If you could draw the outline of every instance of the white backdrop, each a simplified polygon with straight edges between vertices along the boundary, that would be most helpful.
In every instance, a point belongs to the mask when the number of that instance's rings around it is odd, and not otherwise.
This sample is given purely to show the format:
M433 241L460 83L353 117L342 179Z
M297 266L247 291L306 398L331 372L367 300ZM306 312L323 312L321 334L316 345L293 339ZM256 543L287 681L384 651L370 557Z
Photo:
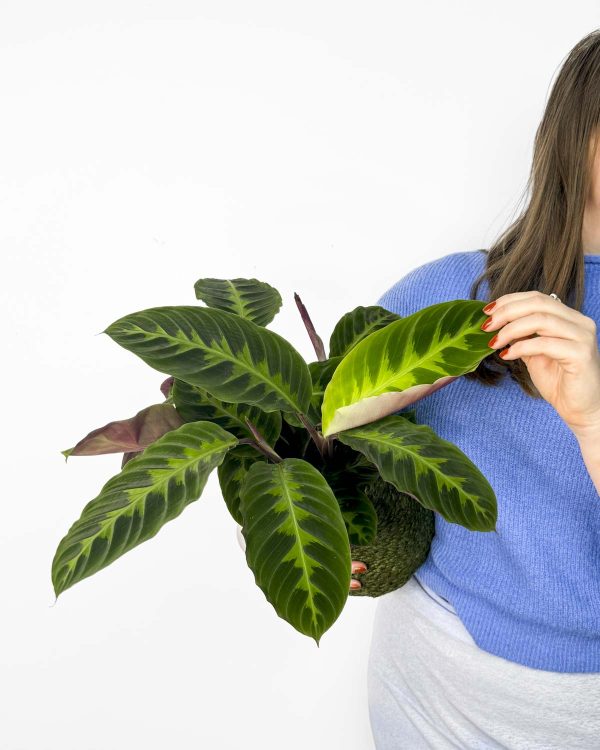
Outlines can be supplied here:
M375 599L352 598L318 647L275 614L247 566L213 472L201 498L152 539L64 593L55 605L49 570L56 545L85 504L120 467L120 456L72 457L67 464L60 453L92 429L161 401L160 374L98 332L120 316L152 306L196 303L192 284L200 277L256 276L280 289L285 305L269 327L289 339L309 361L315 356L292 299L299 292L325 342L340 315L360 304L368 305L412 267L450 252L486 247L511 218L529 172L533 138L554 74L571 47L600 22L600 2L525 2L273 2L6 2L0 5L0 234L3 337L2 521L0 527L2 606L0 649L0 750L237 750L244 747L329 750L371 750L365 675Z

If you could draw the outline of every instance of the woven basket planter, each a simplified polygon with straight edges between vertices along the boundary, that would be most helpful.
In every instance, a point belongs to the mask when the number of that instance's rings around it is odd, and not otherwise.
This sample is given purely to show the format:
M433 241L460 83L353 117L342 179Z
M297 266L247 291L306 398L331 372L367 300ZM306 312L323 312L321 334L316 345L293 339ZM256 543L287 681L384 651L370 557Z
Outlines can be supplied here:
M365 596L378 597L403 586L426 559L435 530L434 512L424 507L411 496L400 492L391 484L378 477L369 485L365 486L364 491L373 503L378 517L377 532L374 542L368 545L351 545L351 559L364 562L367 566L367 571L362 574L354 574L353 577L361 582L361 588L350 590L350 596Z

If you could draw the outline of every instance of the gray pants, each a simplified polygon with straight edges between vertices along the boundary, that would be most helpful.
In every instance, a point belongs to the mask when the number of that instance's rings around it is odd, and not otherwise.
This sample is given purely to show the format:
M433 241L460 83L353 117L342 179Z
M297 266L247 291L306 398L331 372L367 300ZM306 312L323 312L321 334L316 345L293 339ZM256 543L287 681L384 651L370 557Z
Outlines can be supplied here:
M478 647L451 606L413 576L402 588L378 598L375 614L368 666L369 715L376 750L559 750L600 750L600 673L561 673L535 669L498 657Z

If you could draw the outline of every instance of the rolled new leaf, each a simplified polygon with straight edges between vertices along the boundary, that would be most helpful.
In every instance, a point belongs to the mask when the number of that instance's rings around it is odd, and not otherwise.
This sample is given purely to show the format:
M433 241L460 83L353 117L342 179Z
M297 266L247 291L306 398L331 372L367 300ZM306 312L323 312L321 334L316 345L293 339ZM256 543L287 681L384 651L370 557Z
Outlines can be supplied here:
M335 371L325 391L322 406L322 432L324 436L369 423L393 413L447 385L465 373L475 370L480 361L494 352L488 347L489 335L479 327L487 317L482 311L482 302L474 300L456 300L432 305L389 324L360 341L344 358Z
M168 433L126 463L120 473L109 479L98 495L85 506L80 517L71 527L59 544L52 563L52 580L56 596L79 581L97 572L137 545L151 538L168 522L180 514L184 508L200 496L211 471L220 464L229 449L237 444L237 438L216 424L209 422L191 422Z
M194 288L197 299L204 301L208 306L226 311L247 319L259 325L264 326L271 322L283 303L281 296L277 289L266 283L253 278L249 279L243 278L228 279L202 278L195 282Z
M243 518L242 531L246 544L246 558L259 586L280 617L288 622L302 634L312 637L318 645L322 635L338 618L348 597L351 574L350 546L339 504L324 477L314 466L300 458L287 458L275 464L254 463L242 483L240 508Z
M218 309L188 306L151 308L125 316L114 322L104 331L116 342L138 356L153 368L205 389L218 399L229 402L253 404L268 412L280 410L305 412L309 405L312 392L312 383L307 364L290 343L276 333L238 316Z
M449 522L459 524L472 531L494 531L497 519L497 500L492 487L476 465L454 444L441 438L427 425L414 424L401 416L392 415L381 419L376 422L340 432L337 439L360 452L378 467L381 478L395 486L397 490L413 495L423 506L439 513Z
M391 312L381 306L375 305L371 306L359 306L344 315L336 324L330 338L329 349L329 357L343 357L357 344L368 335L386 326L390 323L400 319L399 315Z
M186 422L207 420L215 422L239 438L254 437L245 420L245 416L254 425L269 444L273 446L280 434L282 420L280 411L266 412L256 406L247 404L226 402L216 398L205 389L191 385L182 380L176 378L171 391L173 402L179 416Z
M73 448L61 452L67 458L71 455L96 455L120 452L139 452L166 433L177 428L183 424L184 420L171 405L162 403L149 406L141 410L134 416L128 419L112 421L103 426L92 431L78 442Z

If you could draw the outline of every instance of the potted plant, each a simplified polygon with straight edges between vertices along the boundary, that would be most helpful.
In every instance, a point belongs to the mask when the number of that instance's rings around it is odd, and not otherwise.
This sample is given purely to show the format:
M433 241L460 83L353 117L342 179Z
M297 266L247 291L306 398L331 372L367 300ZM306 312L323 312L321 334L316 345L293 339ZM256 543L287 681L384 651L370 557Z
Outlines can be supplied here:
M456 445L440 438L429 426L416 424L414 411L395 413L474 369L491 351L480 325L486 317L478 300L458 300L431 305L403 319L379 306L358 306L337 321L326 350L298 294L293 295L317 357L308 364L289 342L267 327L283 304L278 290L256 279L200 279L195 284L196 298L205 305L156 307L129 314L115 321L103 332L168 378L160 385L165 401L148 406L133 416L93 430L63 456L123 452L121 469L85 507L59 544L52 563L52 579L56 596L151 537L201 495L209 475L216 468L224 502L243 533L246 559L257 583L279 616L318 643L340 614L349 595L377 596L402 586L426 557L434 530L434 512L475 532L495 531L497 507L493 489L477 467ZM361 590L350 591L351 558L368 563Z

